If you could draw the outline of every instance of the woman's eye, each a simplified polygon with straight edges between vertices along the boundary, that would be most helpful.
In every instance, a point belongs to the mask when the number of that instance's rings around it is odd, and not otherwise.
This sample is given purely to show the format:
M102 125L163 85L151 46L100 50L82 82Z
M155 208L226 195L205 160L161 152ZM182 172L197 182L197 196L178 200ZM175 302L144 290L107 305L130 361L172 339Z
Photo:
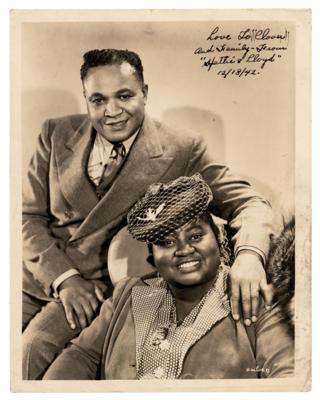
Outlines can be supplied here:
M164 247L170 247L174 245L174 241L169 239L156 243L159 245L157 246Z
M191 236L191 240L193 241L197 241L202 240L200 239L204 236L203 235L199 233L200 234L194 234Z

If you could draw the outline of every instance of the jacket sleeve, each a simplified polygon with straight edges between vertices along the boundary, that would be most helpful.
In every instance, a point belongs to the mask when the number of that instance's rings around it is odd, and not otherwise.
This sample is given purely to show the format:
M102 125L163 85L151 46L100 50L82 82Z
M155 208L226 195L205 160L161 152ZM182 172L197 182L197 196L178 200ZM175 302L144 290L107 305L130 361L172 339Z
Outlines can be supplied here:
M260 372L262 378L274 378L289 377L293 375L294 371L294 343L293 336L290 332L288 322L285 317L281 312L278 306L275 305L270 311L264 311L258 320L255 326L256 350L256 362L257 368Z
M131 287L136 281L136 279L124 278L115 286L113 297L106 300L102 306L99 314L89 326L83 330L79 336L71 341L69 346L61 353L49 368L43 379L46 380L92 380L99 379L99 373L102 362L103 349L108 330L118 303L121 308L121 299L125 298L129 295Z
M271 236L273 232L273 214L269 203L253 190L248 182L231 173L227 166L213 162L207 151L207 147L202 138L199 136L194 138L193 144L190 152L188 166L188 176L199 171L211 188L213 193L213 200L210 205L210 209L212 213L228 221L232 236L232 240L235 253L240 246L250 246L255 247L267 255L269 249Z
M51 292L51 285L54 280L63 273L70 269L75 267L70 260L59 246L58 241L52 234L49 225L53 217L50 212L50 201L49 182L50 166L52 161L51 136L53 129L53 121L46 121L42 127L42 131L39 137L37 147L29 166L26 182L23 189L22 223L23 253L24 262L25 266L33 276L35 280L39 282L43 288L44 292L49 296Z
M109 297L102 305L99 315L94 320L89 327L85 328L77 338L71 341L71 343L57 358L49 368L43 379L46 380L94 380L98 378L99 367L101 363L101 359L104 341L107 333L108 328L113 312L113 306L112 301Z

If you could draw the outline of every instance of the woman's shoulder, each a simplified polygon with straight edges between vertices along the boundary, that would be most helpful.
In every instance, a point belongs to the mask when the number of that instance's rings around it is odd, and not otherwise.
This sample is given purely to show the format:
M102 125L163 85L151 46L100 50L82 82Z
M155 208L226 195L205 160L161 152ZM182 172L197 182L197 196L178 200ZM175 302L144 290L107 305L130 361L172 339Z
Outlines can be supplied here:
M128 295L130 295L131 292L133 287L138 286L144 286L146 285L145 280L153 278L157 275L153 272L152 273L145 275L141 277L126 277L122 279L115 285L113 293L113 302L117 301L122 297Z

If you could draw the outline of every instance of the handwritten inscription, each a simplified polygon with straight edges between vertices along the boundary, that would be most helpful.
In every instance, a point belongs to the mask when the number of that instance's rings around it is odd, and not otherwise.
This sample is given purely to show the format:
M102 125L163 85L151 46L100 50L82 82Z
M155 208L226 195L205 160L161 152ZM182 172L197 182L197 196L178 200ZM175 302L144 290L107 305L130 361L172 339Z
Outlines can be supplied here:
M246 28L240 31L235 35L222 31L220 27L216 26L209 33L206 38L205 46L199 47L194 50L194 55L199 57L201 68L208 72L213 71L219 76L223 78L234 76L239 77L256 76L260 74L267 68L283 57L289 46L289 31L285 28L280 32L273 32L270 28L260 29L254 29Z

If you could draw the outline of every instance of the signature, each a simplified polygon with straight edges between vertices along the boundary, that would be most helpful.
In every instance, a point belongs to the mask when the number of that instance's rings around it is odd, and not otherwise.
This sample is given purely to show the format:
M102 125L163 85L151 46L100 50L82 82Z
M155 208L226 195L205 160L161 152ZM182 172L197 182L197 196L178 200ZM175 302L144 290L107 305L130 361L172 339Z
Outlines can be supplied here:
M259 365L258 365L254 368L246 368L246 372L252 372L256 373L259 372L263 372L268 375L270 373L270 369L268 368L259 367Z

